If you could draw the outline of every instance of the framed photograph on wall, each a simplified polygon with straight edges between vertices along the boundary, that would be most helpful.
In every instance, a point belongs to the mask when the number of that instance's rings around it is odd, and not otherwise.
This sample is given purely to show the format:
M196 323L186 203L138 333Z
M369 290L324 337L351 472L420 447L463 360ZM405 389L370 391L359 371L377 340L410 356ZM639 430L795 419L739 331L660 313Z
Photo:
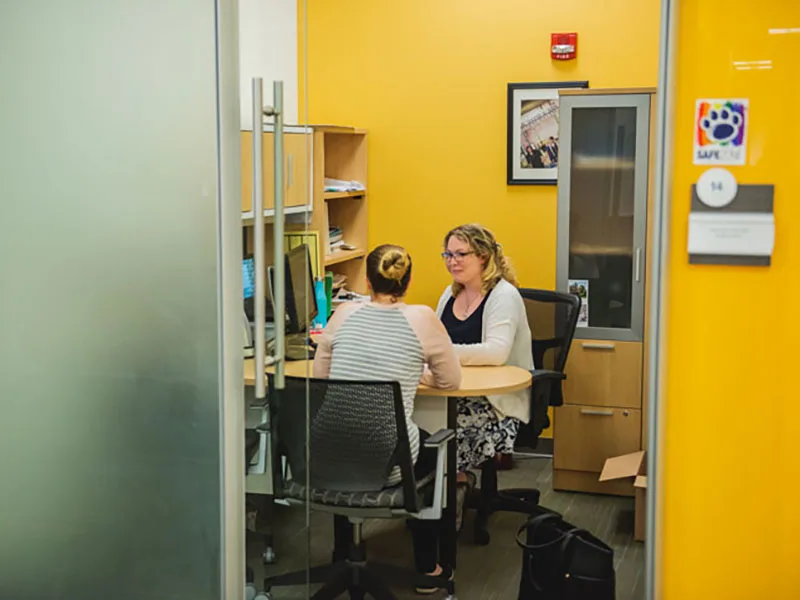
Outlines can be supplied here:
M508 83L507 118L507 184L512 185L556 185L558 173L559 131L559 99L558 90L566 88L589 88L588 80L565 82L527 83Z

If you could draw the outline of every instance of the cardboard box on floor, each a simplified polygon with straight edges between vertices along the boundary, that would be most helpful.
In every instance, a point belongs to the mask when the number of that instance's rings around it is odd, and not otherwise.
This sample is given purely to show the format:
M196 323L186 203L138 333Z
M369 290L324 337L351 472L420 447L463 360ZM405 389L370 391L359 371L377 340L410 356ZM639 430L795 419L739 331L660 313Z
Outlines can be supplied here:
M635 517L634 540L643 541L645 537L645 521L647 480L646 475L646 451L641 451L607 459L598 481L604 481L630 479L632 485L634 489L635 503Z

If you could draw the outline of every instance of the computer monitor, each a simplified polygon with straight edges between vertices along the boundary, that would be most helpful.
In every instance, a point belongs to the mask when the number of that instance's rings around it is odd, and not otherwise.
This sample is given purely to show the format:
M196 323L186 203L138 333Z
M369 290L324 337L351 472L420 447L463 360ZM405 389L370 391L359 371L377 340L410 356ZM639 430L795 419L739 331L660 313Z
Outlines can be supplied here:
M285 277L286 295L285 300L287 333L294 334L301 334L310 331L312 323L318 312L310 253L308 245L302 244L290 250L285 256ZM274 270L270 268L270 295L274 303Z

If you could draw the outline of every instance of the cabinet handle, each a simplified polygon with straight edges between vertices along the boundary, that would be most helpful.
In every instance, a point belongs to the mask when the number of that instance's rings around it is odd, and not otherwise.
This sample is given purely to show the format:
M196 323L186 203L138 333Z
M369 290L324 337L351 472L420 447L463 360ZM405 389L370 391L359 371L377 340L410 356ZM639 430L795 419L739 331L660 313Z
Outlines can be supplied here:
M637 247L635 251L635 280L637 283L640 281L641 261L641 248Z
M614 415L613 411L609 410L584 409L583 409L583 407L580 411L582 415L599 416L612 416Z
M611 343L606 344L598 343L582 343L582 348L589 350L615 350L615 344Z

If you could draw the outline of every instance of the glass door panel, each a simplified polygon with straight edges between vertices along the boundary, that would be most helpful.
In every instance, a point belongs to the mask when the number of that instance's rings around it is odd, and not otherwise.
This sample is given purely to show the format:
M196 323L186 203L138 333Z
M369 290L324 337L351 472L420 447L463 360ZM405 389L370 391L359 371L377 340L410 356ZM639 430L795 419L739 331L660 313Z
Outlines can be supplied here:
M569 222L570 237L569 250L569 280L589 282L584 299L591 293L591 300L588 304L588 323L590 327L630 328L632 315L632 278L634 247L634 178L636 139L636 108L577 108L573 111L571 187Z
M562 162L559 177L558 288L579 294L583 301L577 336L604 339L641 340L643 325L644 281L649 132L649 97L643 94L562 96L561 105Z

